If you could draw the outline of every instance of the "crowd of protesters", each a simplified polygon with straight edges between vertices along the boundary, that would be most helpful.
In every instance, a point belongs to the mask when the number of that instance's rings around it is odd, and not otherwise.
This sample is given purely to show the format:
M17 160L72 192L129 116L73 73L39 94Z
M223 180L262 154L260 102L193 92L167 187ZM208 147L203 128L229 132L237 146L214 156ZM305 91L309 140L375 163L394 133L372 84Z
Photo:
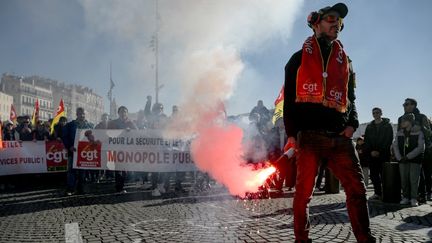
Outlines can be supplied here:
M377 107L372 110L373 121L368 124L364 134L356 139L356 147L365 180L366 188L371 180L373 185L374 193L369 200L382 200L383 181L382 180L384 162L395 161L399 162L402 199L400 203L415 206L431 199L432 149L432 141L431 122L425 115L420 113L415 99L407 98L403 104L404 113L398 120L397 131L394 131L389 119L382 117L382 110ZM124 106L118 107L118 118L110 121L108 114L103 114L99 123L95 126L85 120L85 110L81 108L76 109L76 119L69 122L65 117L61 117L58 123L51 129L52 120L44 122L40 121L36 122L36 126L32 126L30 116L19 117L17 125L7 121L2 123L3 141L38 141L61 140L68 152L68 165L66 189L67 195L84 193L83 186L86 181L97 182L103 179L114 179L116 192L127 193L124 188L126 180L138 183L142 188L152 190L152 196L159 196L170 189L170 180L174 179L174 192L185 192L182 183L186 177L186 172L168 173L158 173L113 171L92 171L72 169L75 133L77 129L124 129L128 130L143 129L163 129L170 120L174 120L179 111L177 106L172 106L172 114L168 117L164 112L164 106L160 103L152 104L152 97L148 95L144 111L139 112L136 120L132 121L128 116L128 109ZM255 131L250 138L253 144L245 154L247 162L251 163L277 160L283 153L283 148L287 140L282 119L276 120L274 125L271 120L272 112L264 106L260 99L249 114L249 126ZM295 157L272 178L271 186L278 193L282 193L284 184L290 190L294 188L296 172ZM323 190L321 183L324 173L329 173L323 162L316 181L317 190ZM209 180L208 175L204 175L204 183L208 189ZM0 189L4 189L6 185L14 186L2 180Z
M156 103L152 104L152 97L148 95L144 111L138 112L137 119L133 121L128 116L128 109L124 106L118 107L118 118L111 121L106 113L101 116L101 120L96 126L85 119L86 111L79 106L76 111L76 118L68 122L66 117L61 117L58 123L54 125L53 129L50 128L52 120L46 121L37 121L35 126L32 125L30 116L22 116L18 117L16 124L10 121L3 122L2 127L3 141L39 141L58 140L63 142L65 148L68 152L68 165L66 175L66 195L80 194L84 194L84 184L87 182L99 182L102 180L114 179L116 192L121 193L126 193L125 186L125 181L131 181L135 182L145 189L152 189L152 196L158 196L169 191L171 178L174 178L175 183L174 188L174 192L185 192L182 183L186 177L186 172L166 173L129 172L121 171L79 170L72 168L73 156L75 150L74 143L77 129L124 129L128 130L145 129L162 129L167 125L170 120L175 120L179 110L175 104L172 108L172 113L168 117L164 112L164 106L160 103ZM10 188L15 186L14 185L16 175L0 177L0 189ZM195 185L202 189L206 189L210 188L210 178L205 174L199 178L203 178L200 185Z

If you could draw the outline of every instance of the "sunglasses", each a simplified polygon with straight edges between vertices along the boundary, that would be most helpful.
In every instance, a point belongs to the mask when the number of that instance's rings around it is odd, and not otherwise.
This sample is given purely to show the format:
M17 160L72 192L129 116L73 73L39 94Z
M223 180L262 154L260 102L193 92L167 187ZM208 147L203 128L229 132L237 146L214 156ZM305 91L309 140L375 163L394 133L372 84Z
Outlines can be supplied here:
M403 105L404 107L412 105L415 105L412 103L404 103Z
M381 114L381 112L372 112L372 114Z
M339 21L343 21L341 20L343 19L337 16L331 15L326 15L322 17L322 21L323 20L329 23L334 23Z

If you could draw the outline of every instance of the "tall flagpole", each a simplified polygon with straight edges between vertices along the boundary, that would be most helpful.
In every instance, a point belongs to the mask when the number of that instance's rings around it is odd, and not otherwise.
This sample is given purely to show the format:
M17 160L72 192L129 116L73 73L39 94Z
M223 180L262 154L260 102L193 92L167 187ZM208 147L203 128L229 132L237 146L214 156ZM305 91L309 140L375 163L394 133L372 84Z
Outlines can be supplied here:
M155 2L156 28L155 34L153 37L151 47L152 45L154 52L155 50L155 102L159 104L159 91L163 88L163 84L159 85L159 41L160 19L159 8L159 4L158 0L154 0L157 2Z
M155 102L158 103L159 103L159 84L158 69L159 57L158 48L159 22L159 11L158 0L156 0L156 26L155 41L154 46L155 44Z
M114 111L113 113L114 108L115 110L113 102L112 92L114 85L112 78L112 62L110 62L110 88L108 92L108 96L110 107L110 118L112 118L112 119L116 116Z

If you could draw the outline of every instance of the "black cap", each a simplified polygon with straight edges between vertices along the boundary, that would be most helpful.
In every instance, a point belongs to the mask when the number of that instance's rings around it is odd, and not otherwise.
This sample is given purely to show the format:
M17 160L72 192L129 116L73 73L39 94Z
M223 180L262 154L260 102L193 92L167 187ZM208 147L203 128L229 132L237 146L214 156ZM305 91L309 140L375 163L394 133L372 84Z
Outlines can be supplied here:
M335 11L338 12L341 18L345 18L348 12L348 7L343 3L338 3L332 6L328 6L323 8L318 11L318 13L322 16L326 14L331 11Z

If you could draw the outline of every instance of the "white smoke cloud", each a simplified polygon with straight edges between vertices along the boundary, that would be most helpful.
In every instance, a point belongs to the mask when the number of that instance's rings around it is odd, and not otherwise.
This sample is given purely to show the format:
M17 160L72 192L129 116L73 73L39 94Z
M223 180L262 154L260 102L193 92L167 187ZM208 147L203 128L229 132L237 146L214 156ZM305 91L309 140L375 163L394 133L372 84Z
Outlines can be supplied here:
M179 0L175 1L159 0L159 30L158 34L160 56L159 60L160 80L165 85L160 95L162 102L174 104L179 102L185 96L179 95L190 88L184 83L188 81L184 77L186 64L194 53L221 48L233 49L240 55L259 52L274 39L287 39L291 32L292 25L303 2L302 0L237 0L233 1L225 0ZM125 86L134 86L133 90L125 92L117 100L135 99L140 99L139 90L153 95L154 85L154 71L153 66L155 59L150 42L156 31L156 0L81 0L85 18L85 32L91 35L102 35L131 47L132 51L129 70L130 80L121 82L130 82ZM241 92L236 92L233 98L238 101L250 101L251 105L256 102L255 98ZM263 83L263 78L258 75L254 79L248 78L248 84ZM243 63L245 72L254 73L254 67ZM188 67L190 71L195 71L194 67ZM114 93L119 93L120 85ZM244 107L246 112L251 107Z
M227 186L231 194L240 195L257 190L263 182L261 171L256 171L245 165L244 157L245 153L242 129L232 124L227 126L223 121L226 100L236 94L236 85L244 69L251 69L241 59L242 53L259 52L260 49L274 38L286 38L289 34L297 12L302 3L300 0L247 0L227 1L196 0L164 1L160 0L159 5L160 21L158 30L160 54L160 73L163 81L172 80L164 85L171 87L170 95L178 99L181 114L167 130L166 136L174 136L197 135L192 144L192 155L198 168L209 173L218 181ZM136 54L134 58L135 64L131 69L137 76L151 76L141 79L152 79L151 70L144 67L152 62L153 54L149 42L156 30L155 13L155 1L82 1L86 16L88 27L101 34L109 34L121 41L126 41L132 44ZM238 88L241 98L248 97ZM255 81L250 80L250 85Z

